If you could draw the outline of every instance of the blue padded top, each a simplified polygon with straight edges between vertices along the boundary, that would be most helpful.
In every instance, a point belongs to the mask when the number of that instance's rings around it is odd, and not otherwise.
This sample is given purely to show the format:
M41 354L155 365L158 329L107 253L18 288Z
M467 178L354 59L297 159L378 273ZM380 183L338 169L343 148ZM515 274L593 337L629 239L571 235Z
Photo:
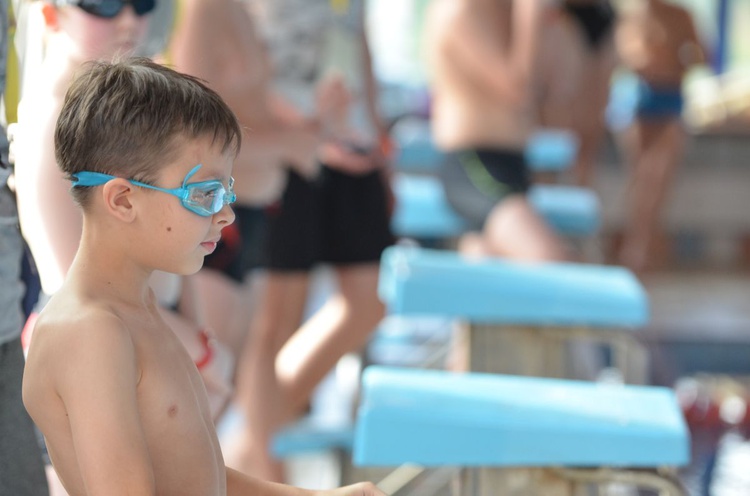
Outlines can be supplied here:
M601 207L598 196L590 189L580 187L559 185L545 185L539 184L532 187L528 193L527 198L536 211L558 232L572 236L586 236L595 233L601 225Z
M575 135L569 131L558 129L547 129L541 128L533 132L528 141L525 153L526 160L530 169L537 172L548 171L552 172L565 170L575 161L578 153L579 143Z
M459 236L467 230L467 223L452 208L448 202L441 181L435 177L399 174L395 178L393 185L394 193L397 200L391 223L394 233L401 236L407 236L421 238L446 238Z
M428 172L438 170L443 159L443 153L435 147L431 134L429 121L422 119L409 119L395 124L392 134L397 143L397 155L395 159L396 166L399 170L411 172ZM528 140L525 152L526 160L530 169L537 172L558 172L569 168L575 160L578 152L579 144L574 134L568 131L557 129L540 128L533 132Z
M468 259L453 251L424 249L415 247L394 246L386 249L381 259L379 294L391 314L408 315L427 315L466 319L473 322L542 325L578 325L626 328L643 326L648 320L648 297L643 287L629 270L619 267L569 263L520 263L497 258Z
M388 466L411 463L429 466L603 466L636 467L681 466L689 461L689 434L674 393L667 388L610 384L477 373L455 373L433 370L368 367L363 375L362 396L355 432L353 457L355 465Z
M395 177L393 186L397 202L392 221L392 229L397 235L424 238L445 238L458 236L467 229L467 224L452 208L446 198L442 184L437 177L400 174ZM528 199L537 212L556 230L562 234L574 236L584 236L594 234L601 224L599 199L593 192L584 188L556 185L536 185L529 191Z

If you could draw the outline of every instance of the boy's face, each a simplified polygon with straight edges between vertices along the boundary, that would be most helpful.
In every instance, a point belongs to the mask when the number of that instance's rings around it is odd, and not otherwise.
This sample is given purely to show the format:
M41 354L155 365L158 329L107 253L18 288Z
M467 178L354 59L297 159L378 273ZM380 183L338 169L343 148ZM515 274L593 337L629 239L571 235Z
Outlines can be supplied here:
M130 55L144 40L148 23L148 15L137 15L131 4L126 4L116 16L109 18L93 15L74 5L61 5L58 9L58 18L59 28L67 34L73 45L72 49L80 60L110 59L116 56L123 56Z
M226 205L216 214L209 216L201 216L185 208L179 198L165 193L142 188L137 188L139 216L146 225L146 232L153 233L146 242L150 248L154 269L185 275L197 272L203 265L204 257L214 251L221 235L221 230L233 222L235 217L230 207ZM185 140L185 144L176 159L164 167L158 178L153 184L163 188L180 188L186 176L198 163L202 165L194 175L189 179L188 184L212 180L220 180L226 189L229 185L234 158L232 154L222 154L221 149L211 144L211 139L206 138L190 141Z

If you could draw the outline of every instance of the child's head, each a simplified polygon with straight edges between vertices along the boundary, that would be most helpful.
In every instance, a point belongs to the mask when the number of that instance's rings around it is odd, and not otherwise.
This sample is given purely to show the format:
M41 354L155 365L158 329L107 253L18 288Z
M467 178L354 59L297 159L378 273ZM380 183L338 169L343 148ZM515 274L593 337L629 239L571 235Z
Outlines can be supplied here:
M234 114L219 96L197 79L177 72L146 59L134 58L113 63L93 62L86 64L67 92L55 131L55 152L58 165L70 180L76 172L87 171L96 172L152 184L158 177L163 167L176 157L185 141L198 138L207 138L225 154L234 156L238 153L241 139L241 129ZM75 200L86 209L92 188L77 187L71 190Z
M65 45L71 57L80 62L88 60L111 59L117 56L121 57L129 55L144 41L149 15L156 7L156 0L45 0L42 9L48 30L59 33L64 33L67 39Z

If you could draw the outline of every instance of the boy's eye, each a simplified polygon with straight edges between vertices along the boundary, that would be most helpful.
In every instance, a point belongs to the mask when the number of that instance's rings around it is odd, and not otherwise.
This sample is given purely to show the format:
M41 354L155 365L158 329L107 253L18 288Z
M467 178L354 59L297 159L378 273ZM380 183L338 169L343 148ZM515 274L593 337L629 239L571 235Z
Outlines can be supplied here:
M192 196L194 200L208 200L212 199L216 196L217 192L216 188L212 189L197 189L193 191Z

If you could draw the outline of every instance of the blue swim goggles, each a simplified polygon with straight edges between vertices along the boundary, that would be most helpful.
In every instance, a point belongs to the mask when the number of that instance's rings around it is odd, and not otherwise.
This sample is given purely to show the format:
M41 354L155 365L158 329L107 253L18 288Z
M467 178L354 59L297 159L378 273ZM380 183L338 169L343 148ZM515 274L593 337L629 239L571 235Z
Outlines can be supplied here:
M220 180L213 180L191 183L187 181L203 166L199 163L185 177L181 188L170 189L162 188L131 179L127 181L137 186L160 191L178 197L185 208L192 212L205 217L217 214L223 207L236 201L236 195L233 190L234 179L230 177L228 190ZM73 187L85 187L102 185L118 177L103 173L87 171L82 171L73 174Z

